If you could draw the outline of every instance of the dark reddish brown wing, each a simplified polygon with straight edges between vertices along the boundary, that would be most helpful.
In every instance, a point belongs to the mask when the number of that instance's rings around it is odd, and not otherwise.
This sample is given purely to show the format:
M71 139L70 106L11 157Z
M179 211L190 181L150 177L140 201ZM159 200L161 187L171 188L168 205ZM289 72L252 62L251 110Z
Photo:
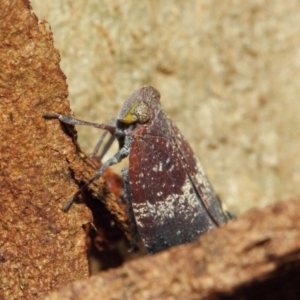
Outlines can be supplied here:
M185 139L178 128L170 118L169 120L169 125L173 132L172 134L173 142L177 146L177 150L180 154L182 159L182 163L192 182L198 195L199 200L203 203L209 213L217 225L222 225L226 223L229 219L228 212L225 214L222 208L221 203L208 179L204 172L202 167L199 161L195 156L190 146Z
M129 163L129 176L132 200L132 205L137 226L139 232L149 253L153 253L172 246L192 241L194 240L201 234L216 227L216 224L201 201L193 183L190 178L186 168L186 162L180 150L178 152L178 145L164 137L157 137L146 134L142 136L135 136L131 148Z

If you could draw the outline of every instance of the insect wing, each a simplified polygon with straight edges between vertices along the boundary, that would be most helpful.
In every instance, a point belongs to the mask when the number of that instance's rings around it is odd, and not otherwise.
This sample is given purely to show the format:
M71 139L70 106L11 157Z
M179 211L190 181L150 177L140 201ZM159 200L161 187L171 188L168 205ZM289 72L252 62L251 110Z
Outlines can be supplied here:
M217 225L221 225L225 224L229 220L228 216L224 212L220 201L208 179L199 161L195 156L190 146L185 139L178 128L170 118L169 120L169 124L172 130L173 143L177 145L177 150L180 154L182 159L182 163L192 182L198 195L199 201L202 201L208 212L212 217L214 221Z
M192 241L194 240L201 234L216 227L216 225L211 218L202 202L198 198L198 194L186 171L186 166L181 154L178 150L176 145L170 140L164 137L156 137L152 135L144 135L142 136L135 136L131 149L129 161L129 176L132 200L132 205L138 230L149 253L153 253L172 246Z

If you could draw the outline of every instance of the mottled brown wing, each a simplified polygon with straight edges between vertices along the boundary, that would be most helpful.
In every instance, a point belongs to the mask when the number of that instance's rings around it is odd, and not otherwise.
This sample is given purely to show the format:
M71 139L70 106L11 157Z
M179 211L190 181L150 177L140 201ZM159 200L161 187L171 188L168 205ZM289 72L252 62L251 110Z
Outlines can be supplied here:
M186 168L186 164L185 159L174 142L163 137L158 137L147 135L136 136L131 146L129 162L129 176L132 200L132 205L137 226L139 232L149 253L153 253L172 246L192 241L196 239L199 235L216 227L216 224L199 198L198 194Z
M228 221L229 217L229 212L225 213L224 212L220 201L202 168L201 164L197 158L194 154L190 146L185 139L178 128L170 118L169 121L169 126L173 132L171 135L173 139L173 143L177 145L177 150L182 158L182 163L192 182L198 195L199 200L203 203L209 213L212 217L214 221L217 225L223 225Z

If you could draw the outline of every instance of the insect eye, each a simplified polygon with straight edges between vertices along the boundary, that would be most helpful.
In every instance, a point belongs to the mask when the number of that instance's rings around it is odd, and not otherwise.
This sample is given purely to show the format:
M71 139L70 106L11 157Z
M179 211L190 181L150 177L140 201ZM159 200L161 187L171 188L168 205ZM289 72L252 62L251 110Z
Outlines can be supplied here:
M149 121L150 117L150 109L148 105L146 103L142 102L135 108L134 113L135 117L136 116L138 122L142 124L143 124Z
M150 118L151 114L150 115L150 110L149 106L145 103L141 101L139 102L137 102L131 106L131 108L118 120L126 124L131 124L137 122L143 124L148 122Z

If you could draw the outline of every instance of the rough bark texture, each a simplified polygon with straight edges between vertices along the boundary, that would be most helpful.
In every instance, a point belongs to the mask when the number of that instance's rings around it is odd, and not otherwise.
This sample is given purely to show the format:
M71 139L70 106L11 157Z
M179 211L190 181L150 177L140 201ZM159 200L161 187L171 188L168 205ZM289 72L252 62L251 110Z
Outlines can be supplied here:
M0 180L0 213L0 299L33 299L60 287L71 281L89 276L86 255L85 235L82 229L82 224L91 220L88 210L82 205L75 208L72 214L65 214L60 209L69 194L73 193L76 189L70 170L70 163L75 164L78 160L72 139L60 131L60 124L48 123L42 118L43 111L56 110L70 114L66 79L59 66L60 56L53 46L52 33L48 30L43 22L39 23L37 17L31 12L27 1L1 1L0 17L0 71L1 75L0 82L0 163L1 167Z
M28 1L8 1L0 0L0 8L0 149L0 299L32 299L64 286L68 282L88 276L88 268L86 238L82 225L92 220L91 212L83 205L74 205L69 213L64 213L61 209L67 200L78 188L74 181L74 177L80 183L93 175L94 169L84 163L73 141L75 132L72 127L64 131L58 121L46 120L41 116L48 111L70 114L66 78L59 67L60 57L58 52L53 46L52 34L44 22L39 22L37 18L31 11ZM93 186L94 193L111 200L112 211L125 220L126 216L123 209L109 192L102 180Z
M101 299L105 300L122 299L221 299L299 299L300 287L300 200L282 202L263 210L254 209L237 220L202 237L195 243L174 248L166 252L150 257L146 257L127 263L123 267L94 276L86 280L75 282L67 286L60 291L46 297L45 300L68 299Z
M293 79L299 77L299 3L295 0L275 4L271 1L222 2L209 0L197 1L131 2L97 1L57 2L38 1L44 5L58 3L58 12L70 12L69 18L54 11L57 33L61 31L66 47L61 47L66 59L74 99L79 99L78 113L85 108L90 112L90 117L80 117L93 121L106 121L115 116L117 110L132 91L144 84L153 84L161 91L166 109L177 123L177 117L184 117L179 123L187 139L198 138L193 143L201 142L201 151L208 174L217 187L240 212L255 204L261 205L299 193L299 84ZM0 274L0 299L33 299L65 286L62 290L51 295L47 299L207 299L298 299L299 291L300 207L297 201L281 203L262 211L254 210L238 220L202 238L194 244L179 247L153 257L148 257L126 264L121 268L67 285L67 282L88 277L84 225L93 219L85 205L74 205L68 214L62 212L61 208L78 187L74 182L81 184L91 178L94 173L93 164L81 154L74 137L75 133L73 127L64 127L56 120L44 120L41 115L46 111L70 114L66 79L59 66L60 56L53 46L52 33L30 10L28 0L0 0ZM124 207L101 180L91 186L92 193L105 204L95 208L95 200L85 199L94 210L95 223L114 227L109 210L128 233ZM110 244L105 233L97 235L100 248ZM113 174L107 183L120 193L121 187ZM77 43L78 31L83 31L84 38ZM85 138L91 146L97 139ZM50 9L39 15L44 18ZM107 100L104 106L98 98ZM114 260L109 266L121 263ZM100 58L95 63L91 57ZM117 99L109 104L108 99Z

